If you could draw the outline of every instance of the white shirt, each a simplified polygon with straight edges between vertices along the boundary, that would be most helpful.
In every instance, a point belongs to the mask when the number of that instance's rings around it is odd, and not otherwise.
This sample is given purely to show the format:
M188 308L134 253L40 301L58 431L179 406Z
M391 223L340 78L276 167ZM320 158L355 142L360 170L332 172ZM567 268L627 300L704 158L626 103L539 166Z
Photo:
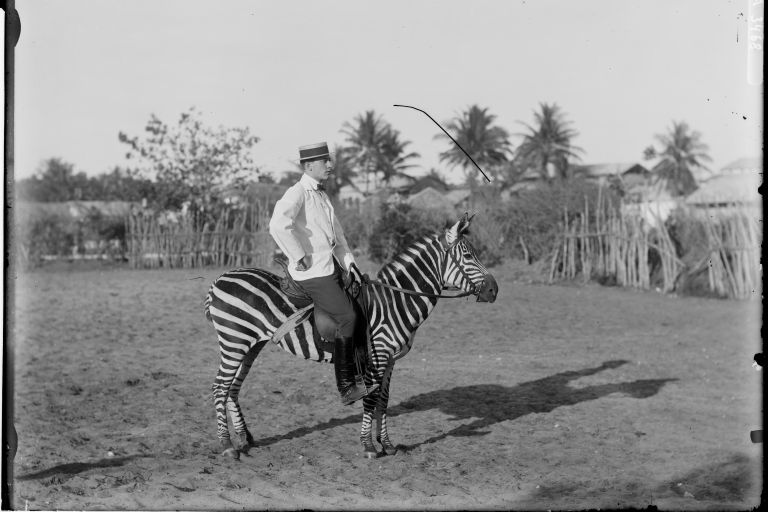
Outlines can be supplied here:
M328 196L324 192L317 189L318 181L304 173L300 180L286 191L282 198L277 202L269 226L270 234L289 261L288 269L291 276L298 281L332 275L334 271L334 256L348 271L354 259ZM311 266L305 271L296 270L296 264L304 255L309 255Z

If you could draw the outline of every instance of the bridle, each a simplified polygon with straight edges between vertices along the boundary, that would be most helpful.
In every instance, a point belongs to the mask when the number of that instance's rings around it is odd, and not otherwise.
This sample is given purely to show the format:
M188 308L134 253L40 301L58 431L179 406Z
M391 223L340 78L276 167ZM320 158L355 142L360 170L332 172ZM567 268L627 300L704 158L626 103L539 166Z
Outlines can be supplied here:
M366 273L361 278L363 284L371 284L409 295L433 298L461 298L479 294L479 287L473 282L461 265L460 265L452 251L463 238L459 237L453 243L449 244L448 243L444 233L438 240L442 250L447 254L443 261L441 266L440 277L444 276L449 257L462 275L470 284L470 291L452 295L436 294L407 289L388 284L378 280L371 280ZM446 247L442 244L445 239Z

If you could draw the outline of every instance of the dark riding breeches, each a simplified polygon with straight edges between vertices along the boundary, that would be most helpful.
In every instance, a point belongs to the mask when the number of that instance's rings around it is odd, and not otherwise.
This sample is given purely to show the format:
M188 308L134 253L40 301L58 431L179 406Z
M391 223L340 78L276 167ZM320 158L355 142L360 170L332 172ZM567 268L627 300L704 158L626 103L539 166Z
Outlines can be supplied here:
M343 280L338 267L333 275L296 281L312 298L316 308L324 311L337 322L340 337L350 337L354 335L356 315L353 304L343 289Z

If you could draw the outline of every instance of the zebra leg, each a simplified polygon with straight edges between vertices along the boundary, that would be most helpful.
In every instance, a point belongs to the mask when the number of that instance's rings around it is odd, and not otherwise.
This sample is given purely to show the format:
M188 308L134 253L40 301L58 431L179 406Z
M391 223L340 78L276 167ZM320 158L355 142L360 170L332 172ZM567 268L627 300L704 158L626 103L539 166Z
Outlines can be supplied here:
M378 396L380 392L380 388L367 396L363 400L364 409L360 437L364 450L363 456L366 458L376 458L378 455L377 451L372 439L372 421L375 410L376 403L378 402Z
M226 455L234 459L239 459L239 452L232 446L227 421L227 401L232 384L241 367L241 363L251 349L247 343L235 344L225 339L219 335L220 355L220 365L213 386L213 398L217 420L217 434L222 455Z
M217 429L217 435L219 443L219 447L222 455L227 455L235 459L239 459L239 453L233 447L231 441L227 423L226 403L228 392L228 387L225 383L227 376L225 371L220 367L218 371L212 388L214 405L216 411Z
M389 396L389 388L395 360L391 360L387 367L381 384L379 396L375 412L375 416L377 425L377 433L376 438L382 447L382 453L386 455L394 455L398 452L394 444L390 441L387 426L387 418L386 414Z
M363 403L364 409L360 437L364 450L363 456L366 458L374 458L378 457L378 453L372 438L372 427L373 419L377 404L379 403L381 391L384 384L383 380L387 372L389 365L382 366L380 370L372 375L372 382L379 382L379 387L369 395L363 398Z
M226 408L234 430L237 435L237 439L236 446L237 450L243 453L248 453L250 447L255 446L255 441L252 435L248 429L241 410L238 399L242 385L254 361L268 341L264 340L256 343L249 351L241 363L230 388L226 403Z

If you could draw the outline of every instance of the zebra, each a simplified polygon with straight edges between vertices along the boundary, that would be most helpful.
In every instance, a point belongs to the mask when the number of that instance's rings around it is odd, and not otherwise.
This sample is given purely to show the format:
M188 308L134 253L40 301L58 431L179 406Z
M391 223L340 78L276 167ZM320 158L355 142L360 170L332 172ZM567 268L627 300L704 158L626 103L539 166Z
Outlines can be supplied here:
M395 454L398 448L390 441L386 419L390 382L395 362L411 350L416 330L426 319L446 289L461 290L461 296L475 295L478 302L494 302L498 292L497 282L479 260L475 249L466 238L473 215L464 214L460 220L444 230L418 239L379 270L376 280L369 281L354 264L350 273L355 283L363 283L362 316L367 319L370 331L370 356L364 378L367 388L379 386L363 399L363 418L360 436L366 458ZM218 335L220 363L212 388L217 422L217 435L222 455L236 459L256 444L245 422L238 398L243 382L256 358L278 329L297 312L296 304L281 289L279 276L259 268L241 268L226 272L214 280L204 301L205 315L212 323ZM297 325L275 340L282 349L294 355L318 362L332 362L333 337L328 342L316 332L317 327L311 315L296 321ZM383 450L380 454L374 445L372 428L374 417L377 421L376 438ZM238 440L233 446L227 422L228 414ZM320 333L326 332L321 325Z

